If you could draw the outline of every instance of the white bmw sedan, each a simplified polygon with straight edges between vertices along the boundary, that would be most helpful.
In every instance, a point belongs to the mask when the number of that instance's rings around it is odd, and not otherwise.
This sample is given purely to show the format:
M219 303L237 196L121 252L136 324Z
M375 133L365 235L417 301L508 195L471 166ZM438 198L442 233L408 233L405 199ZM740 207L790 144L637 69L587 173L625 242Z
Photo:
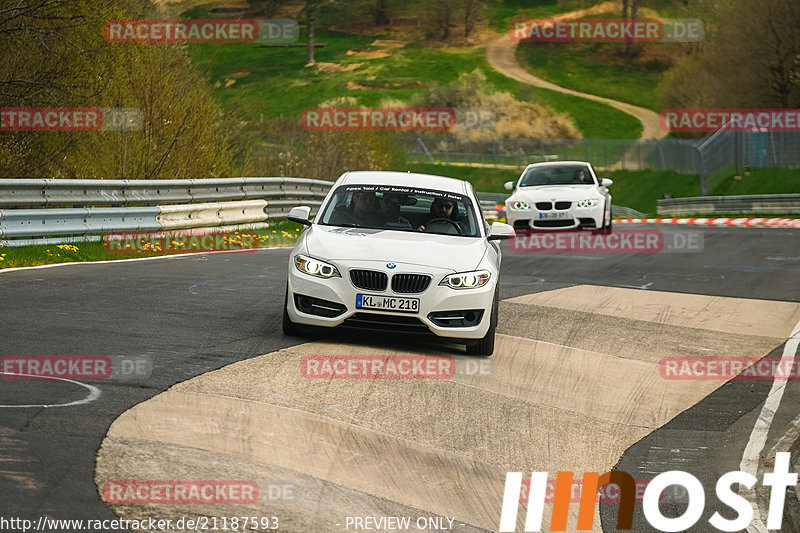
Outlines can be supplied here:
M430 333L466 345L467 354L491 355L494 348L494 334L497 321L498 289L501 254L498 240L511 237L514 232L508 224L494 223L490 228L484 219L476 193L468 182L439 176L394 172L363 171L346 173L337 180L324 200L316 217L310 221L310 207L302 206L291 209L289 219L307 226L290 255L282 331L288 335L298 334L299 326L345 327L406 333Z
M612 226L611 197L607 188L614 183L609 179L598 179L592 166L587 162L566 161L530 164L523 172L518 181L507 182L504 187L515 192L506 200L505 209L507 222L516 229L552 230L561 229L599 229L610 230Z

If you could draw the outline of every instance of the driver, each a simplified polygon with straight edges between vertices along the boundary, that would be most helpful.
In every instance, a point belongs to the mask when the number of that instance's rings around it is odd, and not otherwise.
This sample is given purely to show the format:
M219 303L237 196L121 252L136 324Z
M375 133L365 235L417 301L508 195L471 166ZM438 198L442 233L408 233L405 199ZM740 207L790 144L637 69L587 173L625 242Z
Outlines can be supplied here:
M458 224L461 220L458 211L458 207L455 201L447 198L436 198L432 204L431 203L430 211L432 218L427 224L429 224L437 219L444 219L453 221L455 223L461 228L461 224ZM426 228L426 225L422 225L417 229L423 232Z
M582 183L588 183L588 180L586 178L585 171L582 169L578 169L574 172L572 180L573 182Z

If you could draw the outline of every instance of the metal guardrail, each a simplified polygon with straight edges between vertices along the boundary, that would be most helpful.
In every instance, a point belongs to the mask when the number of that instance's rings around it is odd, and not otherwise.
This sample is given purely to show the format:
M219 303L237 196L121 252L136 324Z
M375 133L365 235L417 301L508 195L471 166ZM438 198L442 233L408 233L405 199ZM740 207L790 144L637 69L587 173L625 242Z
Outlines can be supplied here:
M800 194L778 194L774 195L711 196L665 199L657 200L657 214L665 216L694 215L709 215L722 214L729 215L778 214L800 214Z
M0 179L0 209L0 245L14 245L73 241L106 232L175 230L201 228L262 227L267 219L284 217L292 207L301 203L317 208L330 188L331 182L301 178L256 177L248 178L193 180L81 180L59 179ZM18 240L34 236L34 240Z
M300 204L318 208L333 182L300 178L244 178L195 180L88 180L42 179L0 179L0 208L0 234L0 245L49 244L95 240L100 233L130 231L188 230L202 228L230 229L264 227L267 220L286 216L291 208ZM502 193L480 201L486 217L491 220L499 217L494 196L505 197Z
M0 179L0 209L0 246L42 243L75 242L79 240L91 240L101 233L131 231L188 230L202 228L226 229L263 227L267 220L286 216L291 208L299 204L319 207L333 182L301 178L246 178L191 180L80 180L58 179ZM508 193L478 193L484 216L489 220L496 220L503 215L496 205L505 203ZM615 213L628 208L614 206ZM631 216L642 215L629 209Z

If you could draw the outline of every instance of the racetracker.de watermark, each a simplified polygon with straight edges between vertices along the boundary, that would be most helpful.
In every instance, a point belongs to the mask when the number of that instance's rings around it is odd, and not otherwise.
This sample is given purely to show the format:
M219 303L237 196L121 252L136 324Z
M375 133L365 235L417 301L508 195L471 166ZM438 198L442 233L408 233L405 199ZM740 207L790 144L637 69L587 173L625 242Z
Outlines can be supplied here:
M157 231L151 232L124 232L108 233L103 236L103 243L105 251L112 254L131 254L150 255L211 252L230 251L248 251L253 252L260 246L260 236L255 232L228 232L199 234L188 231L179 231L168 233Z
M676 357L663 357L659 364L660 376L666 380L773 380L780 381L800 379L800 362L794 359L784 359L774 356L762 357L742 357L720 356L698 357Z
M584 42L605 42L610 43L633 42L697 42L704 38L704 25L700 19L616 19L588 18L586 19L517 19L510 22L510 39L520 42L555 43Z
M699 231L674 231L666 232L656 229L650 230L616 230L612 231L598 230L555 231L517 230L515 237L509 240L509 247L512 252L519 253L657 253L661 252L676 253L697 253L703 251L703 234Z
M456 111L452 108L415 108L411 107L387 108L343 108L308 108L303 110L301 117L301 126L308 131L448 131L454 129L456 124Z
M259 485L256 481L234 480L114 480L104 483L102 491L104 502L112 504L250 504L259 501Z
M141 109L131 108L86 108L52 107L24 108L17 107L13 108L0 108L0 131L51 131L74 132L115 131L140 131L143 126L143 115Z
M61 379L84 380L110 380L143 379L149 378L152 374L153 365L151 357L147 355L113 355L109 356L83 355L4 355L0 357L0 379Z
M660 122L663 130L671 132L710 132L722 129L732 132L800 132L800 109L791 109L723 108L674 108L663 110L660 115Z
M300 365L301 375L308 379L448 379L456 377L463 378L482 378L494 376L495 371L494 361L456 358L452 356L390 355L358 356L317 356L311 355L302 357Z
M291 19L271 20L223 20L219 19L201 20L168 20L149 19L145 20L109 20L104 27L104 36L107 41L113 43L242 43L285 43L297 41L299 37L299 27L297 22Z

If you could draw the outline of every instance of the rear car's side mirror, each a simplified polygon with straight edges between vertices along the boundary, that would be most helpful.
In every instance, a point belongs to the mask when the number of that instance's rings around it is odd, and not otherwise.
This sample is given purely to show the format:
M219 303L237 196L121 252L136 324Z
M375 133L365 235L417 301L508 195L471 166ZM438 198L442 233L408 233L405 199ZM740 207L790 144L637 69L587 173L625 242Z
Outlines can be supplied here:
M514 190L516 187L516 181L509 181L504 184L504 188L507 190Z
M310 220L311 207L307 206L298 206L291 209L288 215L288 220L304 225L309 226L312 224Z
M609 178L602 178L601 181L601 185L605 187L608 187L612 185L614 181Z
M510 225L505 223L499 222L494 222L491 227L489 236L488 237L489 240L498 240L507 239L511 238L515 236L514 228Z

